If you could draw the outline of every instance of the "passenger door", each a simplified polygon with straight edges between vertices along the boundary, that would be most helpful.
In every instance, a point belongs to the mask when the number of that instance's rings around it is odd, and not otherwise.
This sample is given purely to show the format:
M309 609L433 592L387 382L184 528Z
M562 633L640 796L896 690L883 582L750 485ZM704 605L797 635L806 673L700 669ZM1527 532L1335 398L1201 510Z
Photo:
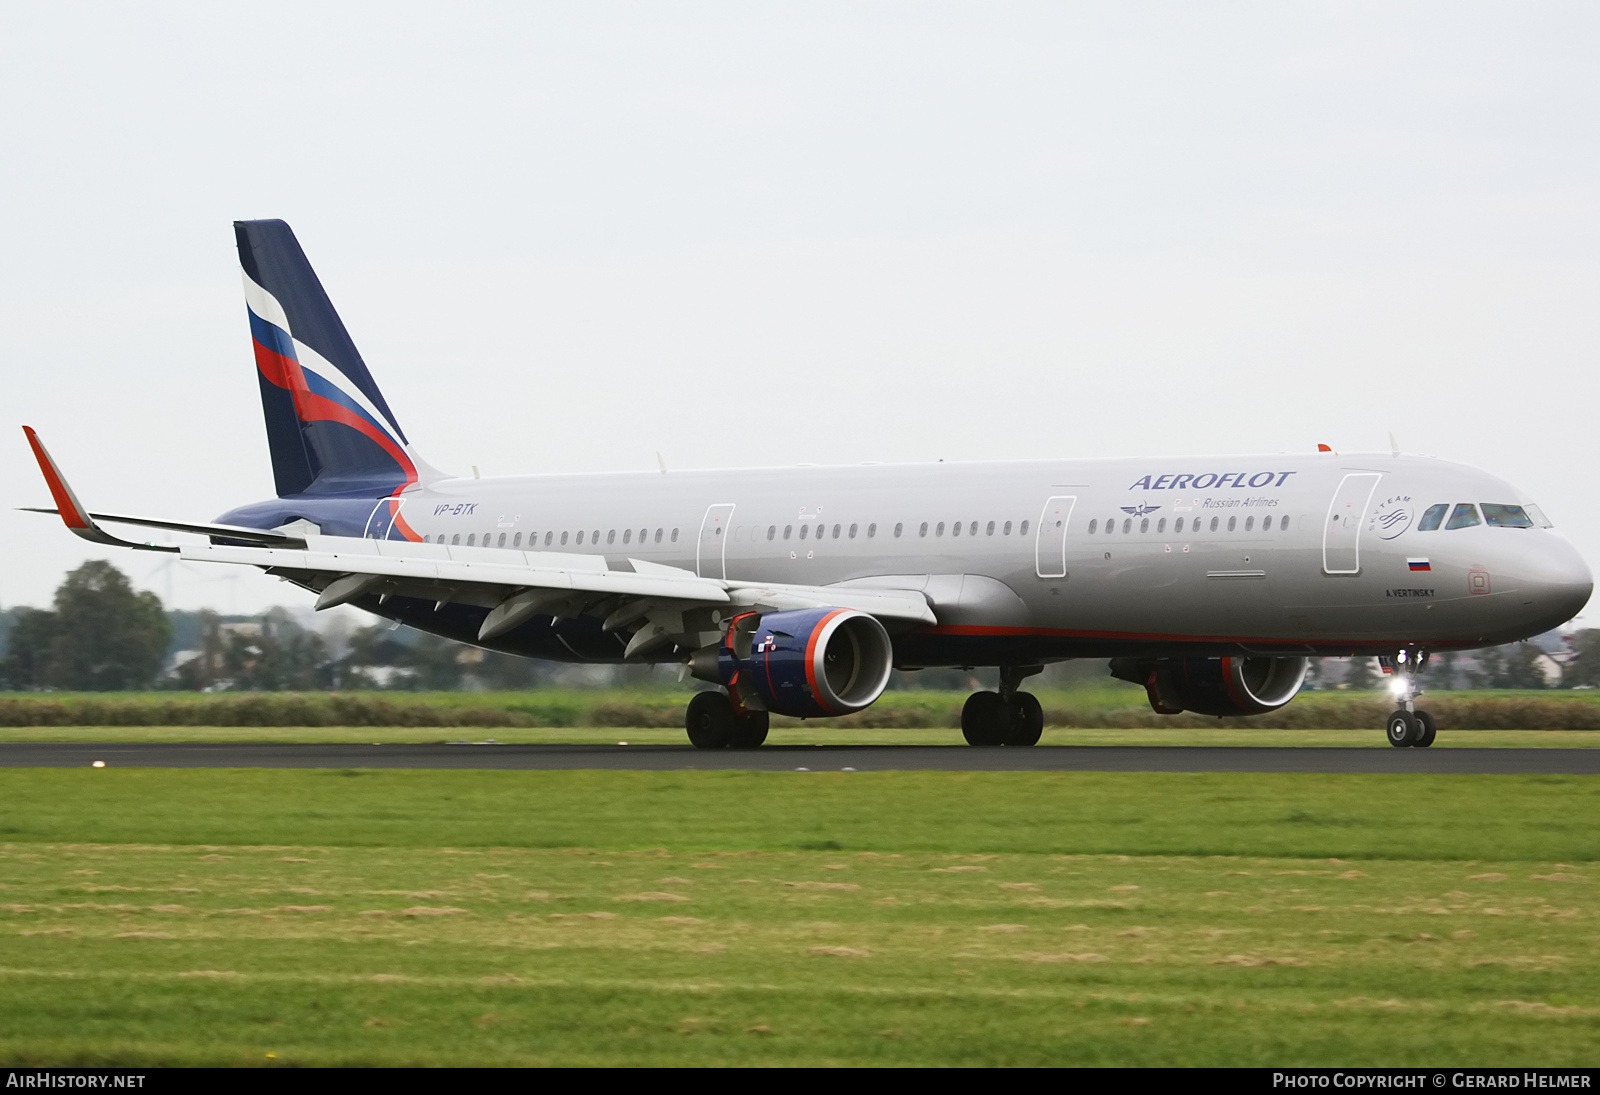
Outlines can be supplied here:
M1047 501L1041 513L1036 532L1036 574L1042 578L1061 578L1066 576L1065 552L1066 548L1066 533L1077 496L1052 496Z
M707 510L703 520L696 546L696 573L702 577L726 579L725 555L735 504L713 504Z
M1367 509L1382 473L1352 472L1344 476L1331 502L1324 525L1323 546L1323 572L1328 575L1354 575L1360 571L1359 541Z

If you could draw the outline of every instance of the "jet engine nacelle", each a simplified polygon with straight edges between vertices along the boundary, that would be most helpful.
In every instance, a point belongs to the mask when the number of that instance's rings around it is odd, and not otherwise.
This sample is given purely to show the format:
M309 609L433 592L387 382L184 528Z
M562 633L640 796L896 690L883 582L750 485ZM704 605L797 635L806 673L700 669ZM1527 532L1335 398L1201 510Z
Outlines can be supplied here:
M882 624L870 614L848 609L822 608L762 614L748 613L734 618L722 643L696 652L689 662L693 676L725 685L738 706L796 717L824 717L851 713L872 704L886 688L893 662L892 644Z
M1115 658L1110 663L1112 676L1145 686L1152 709L1165 715L1187 711L1216 716L1249 716L1273 711L1288 703L1301 689L1307 670L1307 657L1245 657L1147 659Z

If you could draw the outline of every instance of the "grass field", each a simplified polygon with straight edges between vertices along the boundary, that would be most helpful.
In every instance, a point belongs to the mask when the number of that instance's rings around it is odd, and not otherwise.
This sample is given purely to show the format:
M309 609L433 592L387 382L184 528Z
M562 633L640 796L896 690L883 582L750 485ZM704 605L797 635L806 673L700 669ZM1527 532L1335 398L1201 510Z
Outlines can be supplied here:
M10 1064L888 1064L1595 1065L1600 1043L1600 945L1597 940L1600 781L1590 777L944 773L184 771L0 769L0 1061Z

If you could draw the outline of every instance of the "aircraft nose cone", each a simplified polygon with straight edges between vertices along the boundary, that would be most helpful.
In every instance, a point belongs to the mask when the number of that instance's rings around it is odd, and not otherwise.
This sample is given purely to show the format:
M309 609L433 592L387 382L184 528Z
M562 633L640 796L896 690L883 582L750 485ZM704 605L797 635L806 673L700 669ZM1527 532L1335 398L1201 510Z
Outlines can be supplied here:
M1587 564L1574 547L1565 541L1551 538L1550 547L1541 560L1540 575L1535 585L1537 602L1541 610L1559 618L1559 622L1566 622L1584 608L1593 593L1593 576Z

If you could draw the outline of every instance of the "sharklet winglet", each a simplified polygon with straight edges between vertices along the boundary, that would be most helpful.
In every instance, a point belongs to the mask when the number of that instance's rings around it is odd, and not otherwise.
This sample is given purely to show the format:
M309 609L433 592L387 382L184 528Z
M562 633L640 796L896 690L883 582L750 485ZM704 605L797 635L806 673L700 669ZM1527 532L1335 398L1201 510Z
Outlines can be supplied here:
M82 539L102 545L126 547L142 550L177 552L177 547L133 542L110 535L100 528L79 501L35 431L24 424L23 429L51 493L57 505L57 511L67 528Z

